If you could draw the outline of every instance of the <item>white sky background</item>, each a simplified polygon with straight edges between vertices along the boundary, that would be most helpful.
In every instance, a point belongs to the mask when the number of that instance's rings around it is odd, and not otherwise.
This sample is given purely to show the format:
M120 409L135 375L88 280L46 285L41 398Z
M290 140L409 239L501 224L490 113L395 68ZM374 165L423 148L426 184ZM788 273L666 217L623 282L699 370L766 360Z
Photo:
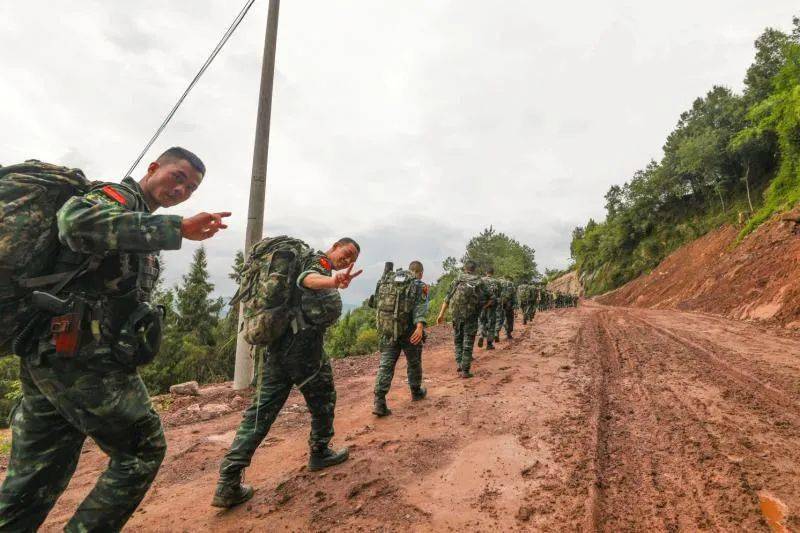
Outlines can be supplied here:
M540 268L567 266L571 229L592 217L603 219L604 192L661 154L661 146L683 110L717 83L739 90L754 53L752 43L767 25L789 30L792 16L800 11L792 0L720 0L535 2L530 0L466 1L284 0L281 5L267 194L266 233L291 233L323 249L339 236L352 236L362 244L365 273L343 296L354 304L370 293L386 259L402 265L417 257L427 265L426 279L435 280L446 255L460 257L469 238L490 224L534 248ZM141 0L134 2L91 0L0 0L0 125L0 165L32 158L83 168L92 179L118 180L207 56L244 1L235 0ZM233 210L229 229L206 243L212 277L221 296L234 291L227 277L234 253L243 243L267 0L259 0L133 176L140 178L148 162L169 146L182 145L201 155L209 170L204 184L189 202L168 212L188 215L201 210ZM165 253L167 283L175 283L183 273L196 246L186 240L182 251Z

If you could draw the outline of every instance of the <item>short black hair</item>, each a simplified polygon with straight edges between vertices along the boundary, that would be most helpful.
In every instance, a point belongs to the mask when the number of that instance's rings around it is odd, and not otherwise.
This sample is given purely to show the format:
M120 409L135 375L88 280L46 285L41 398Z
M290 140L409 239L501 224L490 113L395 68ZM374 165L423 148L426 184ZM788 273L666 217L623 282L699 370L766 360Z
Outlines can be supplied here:
M353 239L349 237L344 237L336 241L335 245L345 246L349 244L352 244L356 249L359 254L360 254L361 250L360 245Z
M475 272L475 271L477 267L477 263L470 259L468 259L464 261L463 266L463 270L466 272L471 273Z
M489 266L485 268L485 272L487 275L490 274L494 274L494 268L493 266Z
M192 152L182 147L171 147L159 156L156 161L160 163L181 160L185 160L196 170L203 176L206 174L206 167L200 158Z
M417 260L413 260L409 265L409 270L416 273L420 273L424 272L423 264L419 261Z

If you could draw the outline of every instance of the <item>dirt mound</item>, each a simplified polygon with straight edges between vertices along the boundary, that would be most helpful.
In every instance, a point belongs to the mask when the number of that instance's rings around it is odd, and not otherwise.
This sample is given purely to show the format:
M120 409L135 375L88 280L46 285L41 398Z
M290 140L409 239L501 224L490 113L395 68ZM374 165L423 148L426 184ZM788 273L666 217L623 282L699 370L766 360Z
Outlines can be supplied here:
M738 229L732 226L725 226L678 249L649 274L642 276L620 288L597 298L599 302L609 305L676 309L714 314L740 320L759 321L800 329L800 227L797 222L800 214L793 212L765 224L737 245L736 240Z

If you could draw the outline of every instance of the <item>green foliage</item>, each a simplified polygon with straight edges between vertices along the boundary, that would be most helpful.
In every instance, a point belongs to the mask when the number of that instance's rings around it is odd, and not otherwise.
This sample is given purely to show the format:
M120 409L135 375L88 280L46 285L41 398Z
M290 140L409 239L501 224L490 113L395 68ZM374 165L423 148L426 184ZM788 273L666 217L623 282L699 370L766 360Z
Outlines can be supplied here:
M335 358L371 353L377 349L377 342L378 336L375 321L375 310L367 306L366 302L360 307L348 312L335 324L326 331L325 350L328 355ZM370 339L374 339L374 343L370 343Z
M522 244L510 237L489 227L473 238L467 243L466 252L462 261L469 259L476 261L481 271L493 266L497 277L506 277L516 282L529 281L539 276L535 259L535 251L527 245Z
M165 393L172 384L193 380L204 382L223 381L229 379L233 371L236 324L237 317L232 312L224 319L219 319L223 303L222 298L211 298L214 286L209 280L205 248L201 247L195 252L188 274L184 275L181 284L173 289L157 291L153 299L167 308L167 317L161 351L152 363L141 368L140 373L152 394Z
M777 175L766 190L764 204L746 226L741 236L746 235L775 213L790 209L800 200L800 45L794 44L787 45L786 52L787 60L775 78L773 94L753 107L749 115L753 122L752 126L741 133L736 140L736 144L745 145L773 136L777 139L780 155L779 165Z
M756 227L774 213L792 207L800 198L800 88L800 54L797 43L800 36L800 23L795 18L795 30L791 36L769 28L756 40L756 58L746 74L744 94L740 96L723 87L714 87L702 98L696 99L690 109L682 114L675 128L666 139L662 160L651 162L621 186L613 185L606 194L606 220L598 224L592 220L572 232L571 253L589 295L601 293L617 287L650 270L678 247L727 222L738 222L743 215L750 219L743 234Z
M19 359L15 356L0 357L0 427L7 427L7 419L11 409L16 402L21 396L21 385L19 379Z

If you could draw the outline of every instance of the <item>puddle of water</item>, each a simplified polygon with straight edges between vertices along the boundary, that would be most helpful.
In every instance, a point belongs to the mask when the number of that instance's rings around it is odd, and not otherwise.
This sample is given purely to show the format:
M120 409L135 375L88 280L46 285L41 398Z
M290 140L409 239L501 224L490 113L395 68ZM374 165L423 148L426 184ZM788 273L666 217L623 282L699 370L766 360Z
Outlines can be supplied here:
M784 503L774 496L768 493L763 492L759 493L760 509L773 533L790 533L783 521L788 513L788 508Z

